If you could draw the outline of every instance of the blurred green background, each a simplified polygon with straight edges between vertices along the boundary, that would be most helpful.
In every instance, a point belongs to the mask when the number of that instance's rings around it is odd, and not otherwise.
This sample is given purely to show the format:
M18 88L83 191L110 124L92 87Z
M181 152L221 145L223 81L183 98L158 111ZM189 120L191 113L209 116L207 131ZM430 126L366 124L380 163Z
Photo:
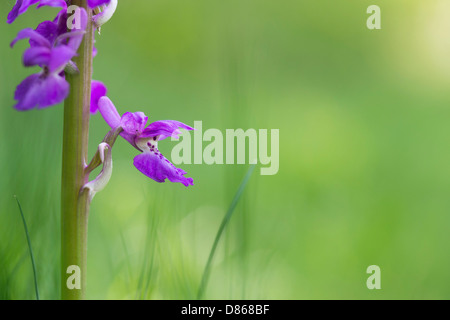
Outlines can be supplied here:
M121 0L116 14L95 39L99 53L94 62L94 78L105 82L119 112L143 111L153 120L175 119L192 125L195 120L203 120L203 128L280 129L280 171L273 177L254 174L218 248L205 298L215 299L450 299L450 230L450 139L450 3L445 0L420 1L250 0ZM139 173L131 164L136 151L121 139L113 149L114 170L110 185L95 197L90 214L88 264L88 299L194 299L216 231L248 167L244 165L179 165L194 179L195 187L185 188L180 184L159 184ZM0 299L35 299L34 282L25 235L14 195L19 197L27 220L36 261L41 299L59 299L60 190L63 106L20 113L12 109L15 86L34 71L21 66L21 54L28 44L24 40L11 50L9 44L19 30L55 17L56 8L31 9L10 26L5 18L15 1L0 1L0 51ZM98 114L91 120L90 155L109 129ZM374 4L381 6L382 30L367 30L367 6ZM381 267L381 290L366 289L366 267L375 264ZM164 141L159 147L169 159L174 142Z

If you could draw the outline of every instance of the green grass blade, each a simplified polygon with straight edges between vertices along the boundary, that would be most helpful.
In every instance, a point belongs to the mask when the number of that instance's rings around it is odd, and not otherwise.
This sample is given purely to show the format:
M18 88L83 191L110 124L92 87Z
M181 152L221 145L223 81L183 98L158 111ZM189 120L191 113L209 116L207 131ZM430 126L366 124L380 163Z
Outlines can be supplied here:
M32 248L28 230L26 222L21 205L17 196L14 196L17 202L22 219L28 244L31 259L34 276L34 282L35 286L36 298L38 300L40 300L39 295L37 280L37 275L35 262Z
M254 164L249 167L249 168L231 203L231 204L224 217L217 233L206 265L203 274L200 286L197 295L197 299L201 299L203 295L206 288L209 277L211 265L213 260L216 249L221 237L224 230L231 218L234 210L246 187L256 165Z

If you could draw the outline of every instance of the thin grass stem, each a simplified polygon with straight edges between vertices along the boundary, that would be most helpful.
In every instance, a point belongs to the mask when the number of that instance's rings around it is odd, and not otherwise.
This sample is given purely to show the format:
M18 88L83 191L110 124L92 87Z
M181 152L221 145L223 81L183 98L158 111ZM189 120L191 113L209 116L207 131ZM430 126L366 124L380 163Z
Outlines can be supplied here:
M204 270L200 286L197 295L197 299L202 299L205 290L208 282L211 266L216 250L218 244L221 238L222 234L231 218L235 208L241 197L250 179L254 169L256 165L252 164L249 168L233 199L229 208L226 213L218 230Z
M17 196L14 196L17 202L21 216L24 227L25 232L28 244L29 251L32 265L33 273L34 277L34 281L36 297L37 300L40 300L38 287L37 278L37 274L35 261L30 238L26 222L21 205Z

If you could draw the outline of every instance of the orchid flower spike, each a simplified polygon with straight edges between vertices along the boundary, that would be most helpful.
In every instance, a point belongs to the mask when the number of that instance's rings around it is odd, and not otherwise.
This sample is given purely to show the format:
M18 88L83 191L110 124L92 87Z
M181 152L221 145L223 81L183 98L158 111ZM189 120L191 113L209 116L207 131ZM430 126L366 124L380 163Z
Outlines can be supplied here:
M157 147L158 142L168 137L177 137L181 133L179 128L187 130L194 130L195 129L180 122L171 120L153 122L146 127L148 118L143 112L126 113L121 117L112 102L108 97L104 96L99 99L98 106L101 114L109 126L114 129L120 126L123 130L121 136L133 146L142 153L134 158L134 165L141 173L154 180L161 183L167 179L172 182L179 182L186 186L193 185L193 179L185 177L186 172L176 167L160 153Z
M39 24L35 30L28 28L20 31L11 44L12 48L18 40L29 39L30 48L25 51L23 58L24 65L28 67L39 65L43 70L26 78L17 88L15 94L15 100L17 100L15 107L17 110L24 111L34 108L45 108L62 102L68 95L70 89L69 85L65 79L65 73L75 74L79 72L77 66L71 59L75 56L84 36L88 21L88 13L81 7L80 16L80 29L67 30L67 11L61 10L53 21L45 21ZM102 82L92 80L91 112L94 113L98 110L98 99L107 93L107 88ZM47 5L54 2L41 0L40 5Z

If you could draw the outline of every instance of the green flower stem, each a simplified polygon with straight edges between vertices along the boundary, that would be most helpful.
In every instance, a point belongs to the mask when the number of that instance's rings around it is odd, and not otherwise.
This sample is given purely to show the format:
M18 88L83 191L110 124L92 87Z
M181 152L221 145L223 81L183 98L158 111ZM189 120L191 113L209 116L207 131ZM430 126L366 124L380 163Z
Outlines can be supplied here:
M88 198L79 193L82 187L89 179L85 172L88 150L89 122L90 112L90 96L92 72L93 31L92 12L88 10L86 0L73 0L72 4L85 8L88 13L88 23L84 39L74 60L79 70L79 74L66 74L66 78L70 85L70 93L65 103L64 110L64 121L63 144L61 200L61 298L65 300L76 300L85 299L86 295L87 243L88 215L89 207ZM70 289L67 285L67 279L73 274L67 274L68 266L78 266L81 272L79 278L81 285L80 289Z

